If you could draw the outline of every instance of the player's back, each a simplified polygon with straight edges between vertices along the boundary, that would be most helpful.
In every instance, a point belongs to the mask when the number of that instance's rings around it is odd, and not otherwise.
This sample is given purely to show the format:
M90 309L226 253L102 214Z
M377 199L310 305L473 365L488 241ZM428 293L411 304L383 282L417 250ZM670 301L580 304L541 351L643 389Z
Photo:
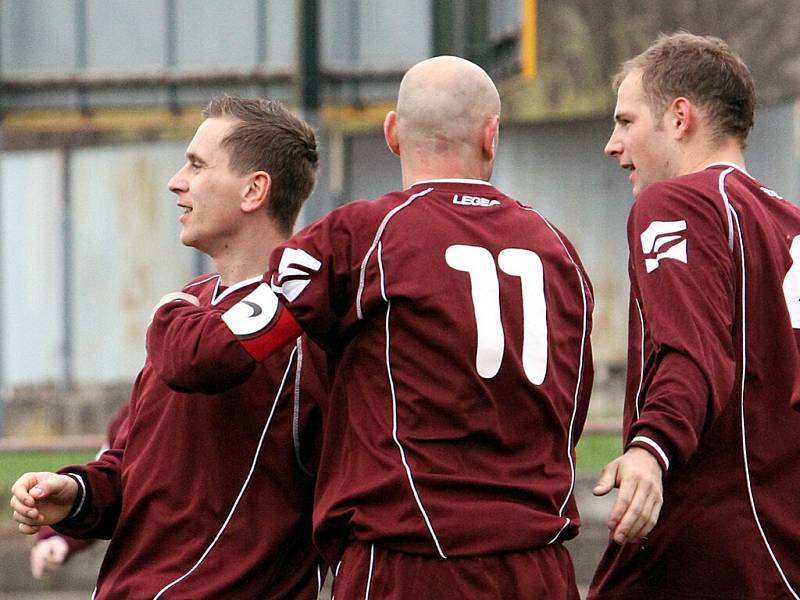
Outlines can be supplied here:
M396 550L430 555L459 556L533 548L576 535L579 516L571 493L574 482L574 443L583 427L592 377L589 339L592 305L591 288L574 250L564 237L537 213L482 182L446 181L419 184L404 192L344 210L340 220L359 223L353 247L361 266L355 296L358 324L341 334L349 338L341 353L332 397L336 405L328 417L324 463L335 470L321 475L316 519L323 522L317 533L334 537L339 526L351 531L360 541L375 541Z

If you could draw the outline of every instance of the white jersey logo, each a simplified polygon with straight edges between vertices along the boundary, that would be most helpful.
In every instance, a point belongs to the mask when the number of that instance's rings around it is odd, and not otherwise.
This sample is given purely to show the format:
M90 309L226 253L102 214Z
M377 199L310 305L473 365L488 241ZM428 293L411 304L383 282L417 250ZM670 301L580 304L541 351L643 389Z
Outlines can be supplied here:
M684 234L678 233L687 230L686 220L679 221L653 221L640 236L643 251L645 255L645 266L648 273L658 269L661 259L671 259L687 263L687 240Z
M454 194L453 199L453 204L471 206L489 207L500 204L500 201L493 199L491 200L483 197L464 195L459 196L458 194Z
M290 302L294 301L307 286L310 282L311 274L320 270L322 263L302 249L286 248L282 254L278 269L277 278L273 275L271 287L274 292L281 294Z

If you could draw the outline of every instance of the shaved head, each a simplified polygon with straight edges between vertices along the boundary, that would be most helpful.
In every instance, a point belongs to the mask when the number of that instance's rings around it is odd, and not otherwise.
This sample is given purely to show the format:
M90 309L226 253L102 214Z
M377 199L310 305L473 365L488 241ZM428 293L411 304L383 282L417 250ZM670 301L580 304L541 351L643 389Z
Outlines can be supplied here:
M439 56L418 63L408 71L401 82L397 105L397 132L400 140L410 143L432 143L439 147L475 144L488 120L500 114L500 98L494 83L482 68L467 60L452 56Z

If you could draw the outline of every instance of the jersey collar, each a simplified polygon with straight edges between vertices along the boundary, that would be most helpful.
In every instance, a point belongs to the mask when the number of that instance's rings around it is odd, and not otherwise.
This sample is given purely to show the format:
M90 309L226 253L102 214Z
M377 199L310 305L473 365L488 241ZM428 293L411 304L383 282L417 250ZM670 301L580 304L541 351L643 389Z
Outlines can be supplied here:
M454 183L478 185L492 186L492 184L486 181L474 179L463 178L444 178L442 179L437 179L417 181L409 187L409 189L416 186L425 184L446 183Z
M741 172L751 178L752 177L743 166L737 164L732 162L722 161L718 161L705 166L704 170L712 167L719 166L728 167L733 168Z

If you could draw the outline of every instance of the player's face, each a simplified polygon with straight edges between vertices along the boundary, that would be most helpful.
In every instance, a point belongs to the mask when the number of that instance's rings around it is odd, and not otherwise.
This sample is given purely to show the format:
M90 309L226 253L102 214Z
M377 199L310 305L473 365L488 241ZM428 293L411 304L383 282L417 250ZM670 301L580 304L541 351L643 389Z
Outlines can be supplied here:
M241 209L242 194L247 187L248 176L238 174L231 170L227 151L221 145L223 139L236 121L226 118L209 118L200 125L186 151L186 162L168 183L169 189L179 197L177 203L184 213L180 216L182 244L195 247L213 256L225 248L241 222Z
M604 150L606 154L617 159L622 168L630 170L629 179L632 185L634 198L638 196L649 184L675 176L673 162L670 158L673 147L665 125L667 117L665 113L660 120L655 119L643 93L640 72L634 71L623 80L618 90L618 96L614 116L615 125L611 136Z

